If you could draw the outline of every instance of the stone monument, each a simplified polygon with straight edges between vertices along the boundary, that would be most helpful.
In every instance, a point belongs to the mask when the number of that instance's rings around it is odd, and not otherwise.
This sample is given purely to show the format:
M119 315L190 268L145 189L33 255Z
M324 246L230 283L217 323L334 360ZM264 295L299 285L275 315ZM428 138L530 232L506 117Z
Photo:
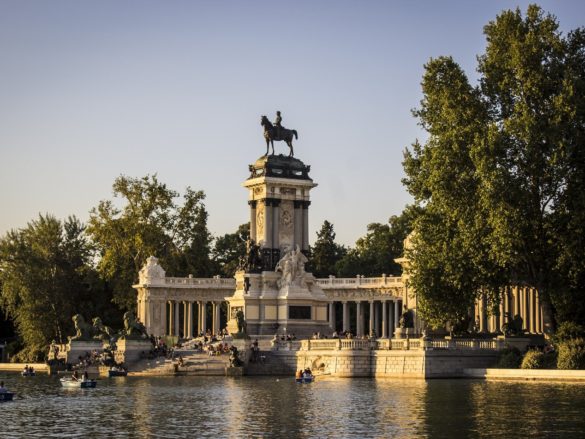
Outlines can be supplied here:
M273 335L276 331L301 336L309 336L314 332L328 332L328 301L312 274L305 271L309 253L309 219L310 191L318 185L309 177L310 167L294 156L291 143L290 156L264 154L249 167L250 176L242 185L248 189L250 214L250 240L247 259L236 274L236 290L233 296L225 298L230 304L228 328L231 333L237 332L236 315L240 312L244 313L248 334ZM283 136L274 135L270 140L283 140L289 143Z

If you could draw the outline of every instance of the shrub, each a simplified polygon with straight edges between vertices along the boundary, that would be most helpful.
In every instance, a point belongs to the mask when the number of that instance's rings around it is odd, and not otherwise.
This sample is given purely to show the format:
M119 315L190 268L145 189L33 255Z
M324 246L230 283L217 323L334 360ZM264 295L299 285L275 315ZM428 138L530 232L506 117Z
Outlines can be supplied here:
M538 350L529 350L525 354L520 367L522 369L556 369L557 357L556 352L550 352L546 353Z
M553 339L555 343L559 344L565 341L573 339L581 338L585 338L585 329L584 327L573 322L566 321L561 323L558 327L554 335Z
M496 365L497 368L508 369L515 369L519 368L522 360L522 356L519 350L513 347L509 347L500 351L497 364Z
M581 337L576 339L570 339L558 344L558 350L557 369L585 369L585 340Z

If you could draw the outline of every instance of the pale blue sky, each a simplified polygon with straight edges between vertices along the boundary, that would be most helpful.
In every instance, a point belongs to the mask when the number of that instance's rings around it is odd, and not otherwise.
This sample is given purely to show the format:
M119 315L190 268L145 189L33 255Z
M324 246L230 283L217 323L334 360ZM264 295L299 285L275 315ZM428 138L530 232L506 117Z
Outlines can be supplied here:
M313 237L325 218L334 223L339 242L352 245L370 222L386 222L391 215L398 214L411 199L402 186L402 150L423 134L409 111L418 105L423 65L431 56L450 55L475 79L476 56L486 47L481 28L502 10L520 6L524 12L529 2L497 1L108 1L0 1L0 234L23 226L40 212L49 212L62 219L71 213L86 221L90 209L102 199L111 198L111 183L120 174L138 177L157 172L160 180L182 193L187 186L206 191L210 230L215 235L231 232L248 220L247 193L241 184L248 176L248 165L266 151L259 119L264 113L273 121L276 109L283 113L283 125L300 133L295 145L296 156L312 167L311 177L320 185L313 191L310 222ZM585 1L547 1L538 3L557 17L564 32L585 24ZM286 146L279 141L278 152L286 153Z

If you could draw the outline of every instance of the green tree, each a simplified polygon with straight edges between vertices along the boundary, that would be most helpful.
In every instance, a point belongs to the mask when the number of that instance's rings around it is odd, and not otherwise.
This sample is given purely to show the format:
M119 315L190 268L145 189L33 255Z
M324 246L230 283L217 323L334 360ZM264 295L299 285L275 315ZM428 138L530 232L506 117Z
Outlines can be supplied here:
M480 85L472 88L460 67L450 58L432 59L425 67L421 108L414 112L430 135L424 146L417 142L405 155L406 186L426 213L416 223L415 250L412 255L413 267L412 281L421 299L424 317L436 321L462 315L478 295L485 294L496 304L499 289L503 284L523 281L537 287L545 313L545 326L553 328L553 302L567 287L567 272L573 269L575 284L581 282L582 266L569 260L583 254L583 247L574 247L574 233L583 227L583 96L584 37L582 28L562 37L554 17L544 14L538 6L530 5L524 18L520 11L504 11L484 28L487 41L486 53L479 58ZM446 301L451 301L449 313L444 309Z
M116 179L113 185L113 196L122 200L122 207L118 208L112 200L101 201L97 207L91 210L88 231L97 247L101 257L98 264L98 269L103 278L110 283L114 292L114 302L123 310L134 308L136 294L132 287L137 280L139 270L150 255L157 255L169 276L185 276L190 273L196 276L212 276L214 266L210 259L210 244L212 239L207 227L207 214L203 201L205 197L204 193L187 188L182 205L178 205L173 201L179 194L157 180L156 175L148 176L137 179L121 176Z
M239 226L236 232L216 238L212 253L213 260L218 266L223 276L228 277L233 277L238 267L239 262L246 256L246 242L250 236L250 226L248 222Z
M325 277L336 274L336 264L347 252L346 248L336 243L335 240L336 235L334 231L333 224L325 220L321 228L317 233L317 239L311 250L311 270L316 277Z
M419 211L418 207L407 206L401 215L390 217L388 224L372 223L367 226L367 234L357 240L355 248L350 249L347 253L337 264L337 272L339 276L353 276L357 275L372 276L379 276L383 274L392 275L400 275L402 267L393 260L403 255L403 245L404 241L412 229L412 224Z
M105 310L103 306L107 299L103 290L99 291L100 284L93 282L96 277L90 265L92 252L84 231L84 226L73 216L62 222L49 215L40 215L38 219L30 222L25 228L8 232L0 241L0 266L1 304L5 312L13 321L18 335L22 338L25 348L20 355L22 360L42 359L51 340L66 341L67 335L73 334L72 316L78 312L90 318Z

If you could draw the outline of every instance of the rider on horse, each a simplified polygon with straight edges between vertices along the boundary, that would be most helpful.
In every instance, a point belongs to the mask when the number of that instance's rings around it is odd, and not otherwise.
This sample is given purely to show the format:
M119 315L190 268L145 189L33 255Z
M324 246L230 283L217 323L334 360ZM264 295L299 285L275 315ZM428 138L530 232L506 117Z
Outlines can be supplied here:
M282 120L281 113L282 112L278 111L276 113L276 118L274 123L275 129L276 138L280 138L281 129L283 128L281 124Z

